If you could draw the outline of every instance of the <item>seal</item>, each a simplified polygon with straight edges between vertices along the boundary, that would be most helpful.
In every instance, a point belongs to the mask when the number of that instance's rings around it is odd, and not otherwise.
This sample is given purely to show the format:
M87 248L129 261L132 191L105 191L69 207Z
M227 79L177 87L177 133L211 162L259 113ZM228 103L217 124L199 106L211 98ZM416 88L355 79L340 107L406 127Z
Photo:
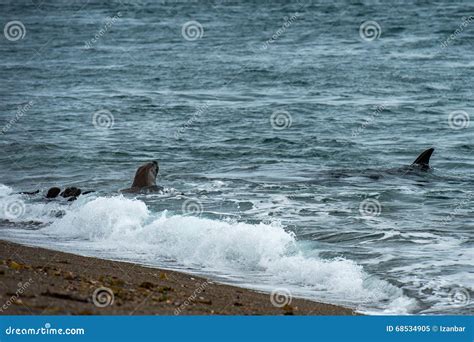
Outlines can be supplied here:
M157 186L156 183L156 179L158 174L159 168L157 161L151 161L139 167L137 170L131 187L126 189L121 190L121 192L130 193L138 193L159 192L163 191L163 187Z

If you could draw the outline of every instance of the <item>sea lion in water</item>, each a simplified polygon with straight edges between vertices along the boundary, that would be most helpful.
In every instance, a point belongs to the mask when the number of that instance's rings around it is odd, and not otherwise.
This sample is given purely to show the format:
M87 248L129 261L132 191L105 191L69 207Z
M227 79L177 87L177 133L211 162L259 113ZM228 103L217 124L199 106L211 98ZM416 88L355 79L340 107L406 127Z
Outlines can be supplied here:
M137 170L131 187L126 189L121 190L121 192L130 193L139 193L162 192L164 188L156 185L156 179L158 174L159 168L157 161L152 161L140 166ZM50 199L54 199L60 196L67 199L68 201L72 201L76 200L78 196L86 194L94 191L86 191L84 192L80 189L76 187L68 187L63 191L58 187L51 187L45 195L45 198ZM22 192L22 194L26 194L33 195L39 193L39 190L32 192Z
M131 187L126 189L121 190L121 192L133 193L140 192L158 192L163 191L163 187L157 186L156 183L156 178L158 174L159 168L157 161L152 161L140 166L137 170Z

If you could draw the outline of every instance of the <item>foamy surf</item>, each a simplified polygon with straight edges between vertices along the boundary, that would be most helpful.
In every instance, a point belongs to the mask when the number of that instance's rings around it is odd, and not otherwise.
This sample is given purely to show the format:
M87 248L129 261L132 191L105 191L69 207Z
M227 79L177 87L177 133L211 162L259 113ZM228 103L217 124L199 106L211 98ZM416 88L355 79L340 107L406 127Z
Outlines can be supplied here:
M14 194L10 188L2 187L0 191L0 204L4 207L13 201L24 205L22 214L13 221L39 221L45 223L41 228L30 233L9 231L9 238L14 240L19 237L31 244L104 258L127 260L159 267L173 268L211 276L248 287L270 291L274 288L286 287L296 296L303 296L317 300L349 305L362 311L369 310L373 313L389 313L398 314L409 313L416 305L414 300L404 296L401 290L387 282L367 274L362 267L353 261L342 258L324 259L308 254L292 232L287 231L279 222L254 224L228 220L215 220L165 211L156 213L149 209L144 201L121 196L105 197L81 197L73 204L43 203L29 203L26 196ZM11 216L1 218L11 220Z

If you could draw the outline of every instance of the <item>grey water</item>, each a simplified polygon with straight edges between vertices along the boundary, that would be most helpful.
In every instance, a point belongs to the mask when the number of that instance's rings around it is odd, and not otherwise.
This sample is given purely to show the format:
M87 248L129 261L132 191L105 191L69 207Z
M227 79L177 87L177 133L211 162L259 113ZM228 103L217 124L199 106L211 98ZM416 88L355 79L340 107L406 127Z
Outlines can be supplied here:
M5 31L0 38L0 129L0 182L15 192L70 186L96 191L94 198L118 196L117 190L130 186L136 168L144 162L157 159L160 165L158 183L169 191L159 196L137 196L151 212L182 215L186 200L197 202L197 217L216 221L248 224L253 226L277 224L294 237L306 257L325 261L348 260L361 267L364 273L393 287L410 300L406 313L433 313L472 314L474 282L474 197L474 125L469 120L474 114L473 83L474 2L424 2L340 1L210 1L1 1L0 8L2 28L12 21L21 21L19 40ZM40 237L31 217L9 219L4 214L0 230L0 238L63 249L66 242L72 252L75 239ZM214 276L229 277L229 281L259 288L264 282L256 270L216 267ZM412 163L423 150L434 147L430 171L410 173L393 171ZM315 299L326 298L313 282L293 283L294 292ZM382 299L376 303L347 303L362 310L380 312L389 305ZM170 254L197 274L202 266L179 259L179 250ZM34 196L21 196L24 206L39 205L43 200ZM361 25L371 21L376 37L364 36ZM343 293L327 296L329 302L346 303ZM139 255L128 254L124 259L141 262ZM88 253L102 256L99 244ZM61 209L75 204L60 202ZM160 251L153 251L156 260L160 260ZM9 194L2 201L6 210ZM334 274L345 271L334 266Z

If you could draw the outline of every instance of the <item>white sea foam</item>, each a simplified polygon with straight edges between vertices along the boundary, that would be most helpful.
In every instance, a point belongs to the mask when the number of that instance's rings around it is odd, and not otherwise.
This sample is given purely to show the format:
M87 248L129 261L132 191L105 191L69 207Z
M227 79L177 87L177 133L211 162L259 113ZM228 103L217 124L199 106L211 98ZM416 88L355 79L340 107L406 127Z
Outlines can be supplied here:
M307 295L332 301L359 303L379 303L383 301L394 304L388 306L390 312L403 313L412 302L403 296L400 289L374 277L369 277L361 266L352 261L341 258L328 260L306 255L292 232L286 231L280 223L264 224L253 224L220 220L213 220L201 217L177 215L171 215L166 212L154 213L148 209L146 204L140 200L116 196L92 198L83 197L69 206L62 206L65 214L43 228L38 232L44 241L57 241L66 242L70 247L87 245L92 254L103 256L101 251L106 250L113 253L108 256L115 257L124 252L132 262L134 254L160 266L159 260L168 259L196 271L203 270L209 273L227 274L231 279L240 277L257 287L282 285L295 289L304 289ZM36 212L28 209L30 219L35 212L41 219L48 210L36 208ZM245 278L247 274L257 274L259 279L266 284L260 284L251 278ZM1 188L2 193L12 194L7 190Z
M2 198L8 195L13 192L12 188L3 184L0 184L0 198Z
M230 272L242 275L247 272L258 273L270 283L306 288L327 298L350 298L352 302L391 300L403 297L399 289L383 281L368 276L359 265L352 261L340 258L328 260L305 256L304 252L300 249L293 233L286 231L279 223L267 224L252 224L237 222L214 220L193 216L171 215L167 213L153 214L141 200L118 197L100 197L85 203L68 211L66 215L44 229L44 233L62 237L115 248L147 255L149 260L167 258L191 268Z

